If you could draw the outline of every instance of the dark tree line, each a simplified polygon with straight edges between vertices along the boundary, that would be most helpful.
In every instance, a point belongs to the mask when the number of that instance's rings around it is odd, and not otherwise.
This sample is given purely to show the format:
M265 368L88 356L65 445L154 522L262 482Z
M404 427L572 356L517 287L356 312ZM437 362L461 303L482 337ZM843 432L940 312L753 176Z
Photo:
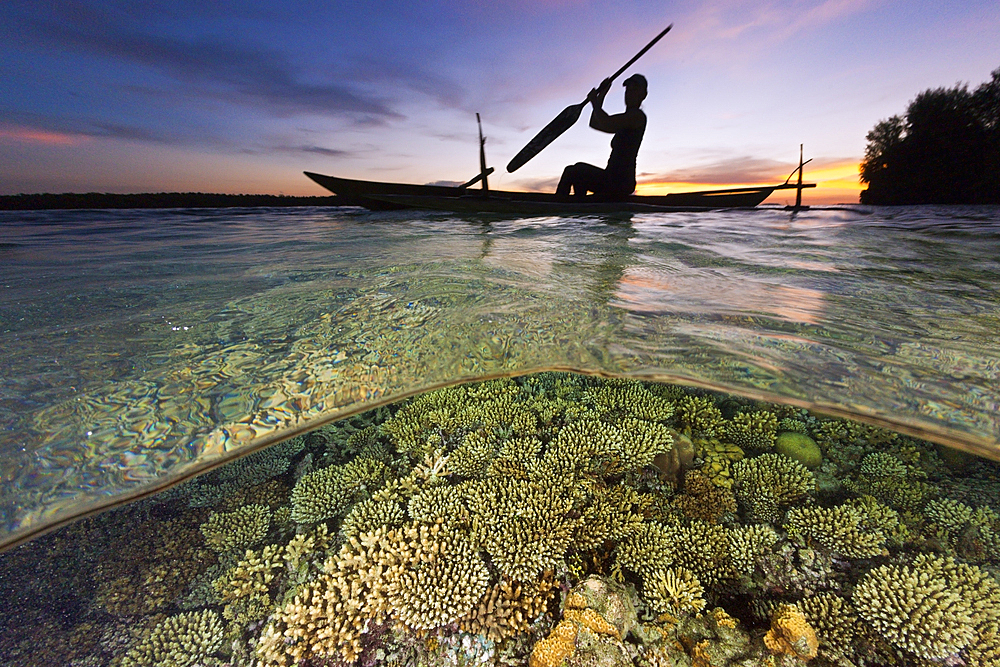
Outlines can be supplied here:
M338 206L336 196L303 196L194 193L159 193L137 194L87 193L64 193L60 194L24 194L0 196L0 210L80 209L157 208L257 207L317 206Z
M992 71L992 79L970 92L966 85L928 90L921 93L909 104L905 117L895 116L880 122L867 134L868 143L861 167L861 181L869 186L860 195L860 203L884 205L917 204L1000 204L1000 69Z

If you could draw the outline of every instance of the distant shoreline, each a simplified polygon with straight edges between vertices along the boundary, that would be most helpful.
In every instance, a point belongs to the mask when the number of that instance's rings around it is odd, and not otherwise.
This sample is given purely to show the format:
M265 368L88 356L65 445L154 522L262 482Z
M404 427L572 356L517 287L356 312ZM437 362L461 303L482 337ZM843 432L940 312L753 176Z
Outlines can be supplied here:
M34 194L0 195L0 210L97 209L203 208L248 207L338 206L337 196L304 196L192 193L155 193L133 194L91 193L64 193L60 194Z

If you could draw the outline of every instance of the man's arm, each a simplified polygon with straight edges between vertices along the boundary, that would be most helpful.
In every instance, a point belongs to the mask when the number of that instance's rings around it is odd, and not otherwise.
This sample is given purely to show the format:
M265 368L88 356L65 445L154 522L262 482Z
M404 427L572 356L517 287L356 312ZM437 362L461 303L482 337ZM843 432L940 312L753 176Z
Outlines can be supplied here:
M605 79L599 87L591 90L588 99L591 103L593 108L590 120L590 127L597 130L608 133L615 133L623 129L640 126L643 121L643 114L637 109L630 109L620 114L610 115L603 110L603 102L611 84L611 79Z

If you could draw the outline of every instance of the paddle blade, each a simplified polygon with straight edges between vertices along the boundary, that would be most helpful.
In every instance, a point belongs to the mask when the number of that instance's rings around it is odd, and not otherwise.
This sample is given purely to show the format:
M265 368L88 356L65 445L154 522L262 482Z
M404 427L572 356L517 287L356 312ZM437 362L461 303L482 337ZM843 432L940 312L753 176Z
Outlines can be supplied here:
M539 132L508 164L506 168L509 174L517 170L568 129L578 120L582 110L587 101L579 104L568 106L552 121Z

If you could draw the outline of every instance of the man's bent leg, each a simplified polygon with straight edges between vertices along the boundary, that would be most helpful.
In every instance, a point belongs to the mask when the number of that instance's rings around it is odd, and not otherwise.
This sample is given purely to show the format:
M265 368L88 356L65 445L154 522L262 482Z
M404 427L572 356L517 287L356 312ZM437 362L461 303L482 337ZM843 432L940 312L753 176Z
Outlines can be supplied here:
M605 188L607 180L605 170L586 163L580 162L565 168L557 188L556 194L564 197L569 195L571 187L576 197L584 197L588 191L599 191Z

